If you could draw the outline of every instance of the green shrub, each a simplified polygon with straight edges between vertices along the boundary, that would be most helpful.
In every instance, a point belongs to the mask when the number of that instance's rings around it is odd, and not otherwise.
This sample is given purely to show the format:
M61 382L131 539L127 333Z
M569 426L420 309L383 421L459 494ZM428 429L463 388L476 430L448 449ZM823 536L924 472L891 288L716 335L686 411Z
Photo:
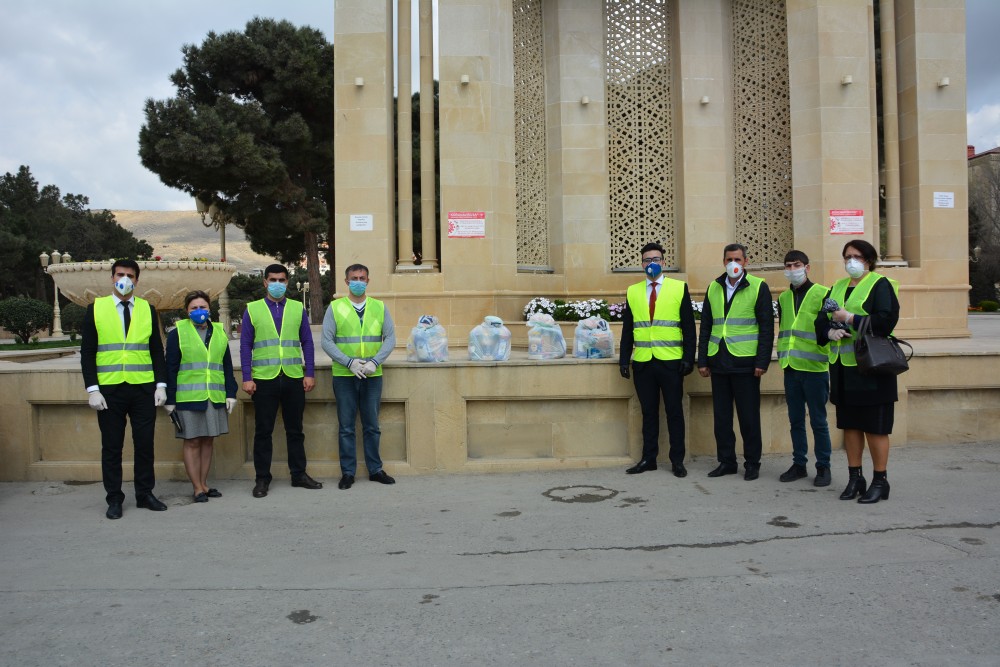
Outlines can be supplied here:
M74 332L81 333L86 313L86 308L71 302L61 307L61 324L64 332Z
M44 302L25 297L13 297L0 301L0 325L6 329L22 341L27 342L38 332L48 329L52 316L52 306Z
M1000 304L998 302L989 300L980 301L979 306L983 312L997 312L1000 308Z

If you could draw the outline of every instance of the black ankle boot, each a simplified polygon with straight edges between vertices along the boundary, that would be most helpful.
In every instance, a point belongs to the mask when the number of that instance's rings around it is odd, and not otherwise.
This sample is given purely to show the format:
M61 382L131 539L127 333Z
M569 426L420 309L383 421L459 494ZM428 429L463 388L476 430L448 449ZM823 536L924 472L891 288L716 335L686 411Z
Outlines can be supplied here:
M859 496L863 496L866 493L867 483L861 472L861 468L849 467L849 480L845 489L839 497L842 500L852 500Z
M879 500L887 500L889 497L890 487L886 477L882 476L873 479L872 483L865 494L858 498L858 502L864 504L871 504L879 502Z

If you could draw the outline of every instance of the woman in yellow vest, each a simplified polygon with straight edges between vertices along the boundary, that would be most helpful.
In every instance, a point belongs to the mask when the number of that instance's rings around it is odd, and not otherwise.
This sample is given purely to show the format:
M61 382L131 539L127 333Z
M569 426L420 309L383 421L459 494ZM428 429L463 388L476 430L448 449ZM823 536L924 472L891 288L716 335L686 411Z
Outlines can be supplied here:
M871 331L882 336L890 334L898 322L900 309L894 282L874 272L878 258L877 250L867 241L851 240L844 247L842 253L848 275L834 284L827 296L837 302L841 309L831 313L820 312L815 324L819 345L830 342L829 352L832 401L836 407L837 428L844 430L844 442L849 468L849 482L839 499L850 500L857 498L859 503L875 503L889 498L889 484L887 480L889 441L894 419L894 403L898 400L896 375L863 375L858 371L854 351L854 338L864 317L870 317ZM872 485L868 488L862 472L862 459L866 440L873 463ZM847 329L835 328L834 323L846 323Z
M176 437L183 440L183 457L186 471L193 485L194 502L201 503L221 496L219 490L208 487L207 480L212 461L214 437L228 432L228 415L235 405L238 386L234 377L228 338L222 324L210 322L210 299L204 291L196 290L185 296L185 306L188 319L179 321L176 328L168 334L166 349L167 387L167 412L176 415L179 426Z

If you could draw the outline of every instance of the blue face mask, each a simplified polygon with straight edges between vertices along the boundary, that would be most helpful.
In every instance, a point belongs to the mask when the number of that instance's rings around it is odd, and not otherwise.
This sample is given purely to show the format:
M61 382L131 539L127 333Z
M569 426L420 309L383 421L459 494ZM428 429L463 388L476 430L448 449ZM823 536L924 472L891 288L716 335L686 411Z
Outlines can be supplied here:
M267 290L270 296L276 299L281 299L285 294L287 289L287 285L279 282L268 282Z
M353 281L349 281L348 285L351 293L356 296L360 296L365 294L367 283L363 281L355 280Z
M654 262L646 265L645 272L647 276L651 279L655 280L662 272L662 268L659 264Z
M194 323L199 325L205 323L209 319L210 311L202 308L198 308L188 313L190 320Z

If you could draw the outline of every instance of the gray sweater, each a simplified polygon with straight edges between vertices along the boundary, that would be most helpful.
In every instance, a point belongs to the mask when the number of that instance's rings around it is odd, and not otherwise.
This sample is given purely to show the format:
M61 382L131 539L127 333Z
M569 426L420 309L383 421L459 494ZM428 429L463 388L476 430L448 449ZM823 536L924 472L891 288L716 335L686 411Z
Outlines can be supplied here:
M335 342L337 328L331 305L327 309L325 314L322 333L322 348L334 362L345 366L349 365L351 358L342 352ZM380 349L372 359L380 367L390 355L396 343L394 324L388 309L384 309L384 318L382 328L382 343Z

